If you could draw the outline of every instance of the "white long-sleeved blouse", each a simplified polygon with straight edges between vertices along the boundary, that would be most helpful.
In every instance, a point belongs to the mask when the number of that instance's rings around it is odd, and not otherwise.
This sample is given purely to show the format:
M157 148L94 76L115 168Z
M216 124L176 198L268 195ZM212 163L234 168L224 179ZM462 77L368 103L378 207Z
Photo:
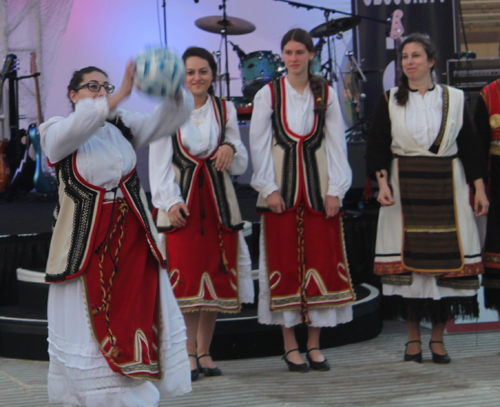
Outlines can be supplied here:
M193 98L191 94L184 92L178 100L166 97L151 115L121 110L110 112L106 97L92 98L86 98L78 101L75 106L75 111L66 118L62 117L54 117L40 125L41 145L50 162L56 163L77 150L76 164L78 171L86 181L96 186L102 187L109 191L118 186L121 179L136 167L137 158L134 150L146 145L157 138L167 135L171 135L188 117L194 106ZM105 120L120 115L125 125L130 128L134 137L130 143L115 126Z
M250 148L254 173L251 180L251 186L261 193L264 199L273 192L280 190L275 180L274 166L272 152L272 125L271 118L273 111L271 91L269 86L264 86L255 96L250 129ZM329 182L327 194L342 199L352 183L352 173L347 156L347 147L342 116L337 96L334 90L330 86L328 94L328 106L325 118L325 132ZM314 97L308 85L302 95L292 87L286 77L285 81L286 97L286 119L290 130L297 134L302 135L308 134L314 126Z
M173 155L173 146L171 138L161 138L150 145L149 162L150 185L152 193L152 202L155 207L167 211L174 205L183 201L180 187L175 181L175 174L172 161ZM180 133L182 142L190 154L200 158L207 157L218 148L219 128L211 98L200 108L193 110L188 121L181 126ZM232 175L240 175L246 170L248 162L248 153L241 140L237 120L236 110L232 102L226 102L227 112L225 135L225 140L235 145L236 151L228 171Z
M429 149L434 142L440 130L442 121L442 108L443 102L442 95L443 91L441 86L435 86L423 95L416 91L410 91L408 100L405 111L405 122L408 130L417 143L425 149Z

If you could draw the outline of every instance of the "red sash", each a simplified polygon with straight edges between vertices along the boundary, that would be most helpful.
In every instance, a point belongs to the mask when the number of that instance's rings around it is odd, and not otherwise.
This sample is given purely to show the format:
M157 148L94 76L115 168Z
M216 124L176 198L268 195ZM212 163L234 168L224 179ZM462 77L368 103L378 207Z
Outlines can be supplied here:
M134 378L160 379L160 369L158 359L158 345L159 341L158 320L159 299L158 294L158 263L151 252L142 227L136 216L122 199L118 199L115 203L103 204L89 264L84 273L83 278L86 289L88 308L94 336L99 344L102 352L112 370L126 376Z
M489 85L482 89L481 93L483 97L489 113L490 118L491 136L491 140L496 140L500 139L500 80L497 80L489 84Z
M166 247L171 284L180 307L184 312L190 310L197 311L202 310L228 312L239 312L241 308L239 301L237 265L238 255L238 232L230 229L220 223L213 196L208 183L208 174L203 164L200 171L204 180L200 182L200 174L194 177L193 183L194 187L188 203L190 214L184 227L174 229L166 233Z

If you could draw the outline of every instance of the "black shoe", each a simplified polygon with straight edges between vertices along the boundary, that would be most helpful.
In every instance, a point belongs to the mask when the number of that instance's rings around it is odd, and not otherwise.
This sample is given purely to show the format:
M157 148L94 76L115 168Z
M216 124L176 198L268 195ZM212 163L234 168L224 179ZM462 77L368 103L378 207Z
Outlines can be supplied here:
M210 376L221 376L222 374L221 370L217 367L213 368L210 368L202 367L199 361L199 359L203 358L204 357L210 356L210 354L204 354L198 357L197 356L198 369L202 372L203 372L205 376L209 377Z
M330 365L326 358L322 361L320 362L314 361L310 358L309 353L313 350L321 350L318 348L312 348L306 351L306 357L308 361L310 366L313 370L322 371L329 371L330 369Z
M406 349L407 351L408 344L413 343L417 343L417 342L421 344L421 341L419 340L415 340L411 341L408 341L406 344L406 348L404 356L404 361L413 361L418 363L422 363L422 352L420 352L416 354L407 354Z
M197 380L198 380L200 371L199 370L198 368L191 370L191 381L193 382ZM197 356L192 354L188 354L188 357L195 357L193 358L197 359Z
M434 363L439 364L447 364L451 362L451 359L447 353L443 355L438 354L433 352L431 347L432 343L439 343L443 344L443 341L432 341L432 339L429 343L429 347L431 351L432 355L432 359Z
M309 371L309 367L307 363L297 364L294 363L288 360L286 357L288 354L294 351L299 351L298 347L287 352L286 352L282 358L283 361L284 359L288 367L291 372L299 372L304 373Z

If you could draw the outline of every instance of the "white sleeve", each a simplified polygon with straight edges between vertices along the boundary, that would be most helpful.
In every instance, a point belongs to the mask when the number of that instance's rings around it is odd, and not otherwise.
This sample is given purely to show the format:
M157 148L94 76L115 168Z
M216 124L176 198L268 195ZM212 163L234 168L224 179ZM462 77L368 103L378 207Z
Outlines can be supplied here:
M255 189L260 192L262 197L265 198L273 192L279 190L275 180L274 165L272 153L272 126L271 117L273 112L272 103L272 99L270 87L266 85L255 96L249 134L252 163L254 172L251 181L251 186Z
M75 111L66 118L58 117L54 117L40 125L41 146L51 163L55 163L63 159L74 152L92 136L100 127L104 125L109 112L109 108L106 96L96 98L87 98L79 100L75 105Z
M150 185L152 196L152 202L154 207L168 211L174 205L183 201L180 188L175 181L175 173L172 162L173 158L173 145L171 137L163 137L150 144L149 151L149 173Z
M343 199L352 182L352 171L348 161L346 140L342 115L336 92L330 87L329 89L328 106L325 119L325 132L329 182L327 195L337 197Z
M232 102L226 102L227 114L228 119L226 123L225 134L225 141L232 143L236 147L236 152L233 157L230 167L228 171L231 175L240 175L244 173L247 168L248 162L248 153L245 146L241 140L237 118L236 108Z
M156 107L152 115L135 112L119 111L123 119L125 125L129 127L134 137L132 143L136 150L147 145L159 137L172 135L188 119L190 114L194 107L194 101L193 97L190 93L183 90L180 98L165 97L160 105Z

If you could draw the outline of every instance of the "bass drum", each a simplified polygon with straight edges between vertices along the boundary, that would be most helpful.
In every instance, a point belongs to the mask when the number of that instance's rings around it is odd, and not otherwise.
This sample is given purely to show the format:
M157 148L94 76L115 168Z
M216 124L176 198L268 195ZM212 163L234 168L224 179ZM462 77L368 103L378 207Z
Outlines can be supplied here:
M252 100L258 91L269 82L279 78L285 70L284 65L279 55L276 54L271 51L257 51L246 55L246 57L240 61L239 67L243 84L242 91L244 96L248 99Z

